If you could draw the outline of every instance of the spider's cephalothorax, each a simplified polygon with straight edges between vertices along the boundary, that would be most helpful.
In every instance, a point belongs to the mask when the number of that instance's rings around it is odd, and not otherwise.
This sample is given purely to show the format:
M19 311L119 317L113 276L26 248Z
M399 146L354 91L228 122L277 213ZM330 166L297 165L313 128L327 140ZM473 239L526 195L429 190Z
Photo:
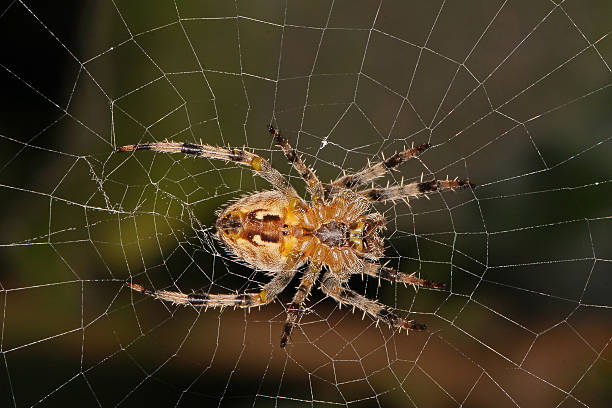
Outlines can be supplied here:
M442 285L377 264L383 255L384 241L379 234L385 227L384 216L375 212L368 212L370 202L403 199L442 190L474 185L465 180L436 180L396 185L384 188L359 189L393 168L431 147L425 144L402 151L357 173L343 176L328 184L322 184L280 133L270 125L269 130L287 158L307 183L312 199L310 203L302 199L281 174L264 159L249 151L186 143L163 142L123 146L118 148L119 152L149 150L221 159L247 165L273 185L275 190L261 192L242 198L221 211L216 223L218 237L232 254L252 267L273 274L272 279L257 292L238 294L186 294L181 292L161 290L149 290L138 284L128 283L129 287L137 291L163 300L186 305L209 307L223 307L227 306L250 307L259 306L272 302L288 284L301 266L308 263L289 308L281 340L281 347L285 346L295 324L303 311L303 305L322 269L326 270L320 280L321 291L339 302L350 305L395 328L411 330L423 330L426 326L399 317L388 307L367 298L348 288L346 284L352 274L365 274L386 280L439 289Z

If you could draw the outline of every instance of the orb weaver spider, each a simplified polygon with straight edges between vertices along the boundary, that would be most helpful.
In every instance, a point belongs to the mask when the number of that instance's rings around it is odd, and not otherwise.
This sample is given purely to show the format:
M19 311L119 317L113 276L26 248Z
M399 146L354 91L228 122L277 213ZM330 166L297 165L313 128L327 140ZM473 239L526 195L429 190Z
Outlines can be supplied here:
M316 282L320 279L319 286L323 293L341 304L346 304L398 329L425 330L427 326L397 316L391 308L368 298L347 287L347 282L352 274L363 274L390 281L432 288L443 288L443 284L419 278L413 274L404 273L377 263L384 253L384 240L380 234L386 227L384 217L378 212L369 212L371 202L381 202L421 196L441 190L475 186L466 180L452 179L402 183L384 188L361 188L431 147L427 143L401 151L356 173L345 175L327 184L322 183L277 129L270 125L269 131L287 159L306 182L311 201L303 200L283 175L260 156L245 150L190 143L160 142L129 145L117 148L116 152L131 152L145 150L224 160L248 166L258 175L270 182L274 189L253 194L240 199L221 211L216 222L217 235L228 251L254 268L272 274L271 280L258 291L238 294L186 294L181 292L162 290L150 290L130 281L127 286L136 291L171 303L201 307L222 307L231 306L245 308L265 305L275 300L286 287L302 266L307 265L288 309L279 346L285 347L294 327L304 310L304 303Z

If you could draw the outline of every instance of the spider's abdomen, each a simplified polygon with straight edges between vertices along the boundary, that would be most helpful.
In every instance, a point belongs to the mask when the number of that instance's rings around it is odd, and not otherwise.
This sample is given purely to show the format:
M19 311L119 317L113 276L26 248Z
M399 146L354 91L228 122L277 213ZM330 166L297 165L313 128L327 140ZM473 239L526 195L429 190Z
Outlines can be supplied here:
M288 235L288 231L298 227L298 221L288 213L289 201L283 194L277 191L266 191L245 197L230 205L220 213L216 223L219 238L225 245L229 251L240 259L261 270L274 272L296 266L290 264L294 261L291 256L292 250L296 242L295 236Z

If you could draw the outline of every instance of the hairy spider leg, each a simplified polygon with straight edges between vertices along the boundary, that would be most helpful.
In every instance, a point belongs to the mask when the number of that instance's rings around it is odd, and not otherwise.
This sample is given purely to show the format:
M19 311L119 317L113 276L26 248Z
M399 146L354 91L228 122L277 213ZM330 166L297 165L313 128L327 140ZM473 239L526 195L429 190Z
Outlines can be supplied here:
M366 262L362 272L367 275L377 278L387 280L391 282L399 282L429 288L444 288L445 284L426 280L416 277L415 274L407 274L402 272L398 272L393 268L383 266L370 262Z
M192 156L230 161L249 166L257 174L271 183L273 187L283 192L291 197L298 197L297 193L282 174L277 170L272 167L268 161L256 154L244 150L231 148L225 148L209 145L202 145L185 142L186 143L174 142L154 142L122 146L117 148L115 152L129 152L143 150L147 150L168 153L181 153Z
M455 179L451 180L434 180L426 182L415 182L403 185L396 185L384 188L371 188L357 192L363 196L374 202L399 200L413 196L420 196L439 191L464 187L474 188L475 185L466 180Z
M362 311L368 314L378 321L383 321L395 328L402 329L420 331L426 329L426 325L403 319L397 316L389 307L368 298L344 286L343 285L349 277L341 277L333 272L329 271L323 275L321 283L321 290L327 295L331 297L341 304L346 304Z
M307 184L309 192L315 201L322 198L324 193L322 184L315 174L313 170L306 166L299 155L294 148L292 148L287 139L283 137L277 129L270 125L269 127L269 131L274 137L276 144L282 148L285 156L291 165L296 169Z
M224 307L231 306L244 308L248 308L265 305L271 302L282 292L297 272L293 270L288 271L280 271L258 292L250 292L238 294L196 294L198 293L187 294L177 291L155 290L149 290L138 284L131 283L127 282L126 285L134 291L165 301L172 302L173 304L190 305L196 307Z
M387 172L428 149L432 146L427 143L414 147L414 146L401 152L397 152L383 161L374 164L357 173L342 176L329 184L327 187L327 193L331 193L332 190L336 190L340 188L345 188L352 189L369 183L377 178L384 176Z
M295 324L303 312L303 304L309 295L314 284L321 271L321 264L315 263L311 263L301 279L300 283L287 311L286 321L284 326L280 344L281 348L285 347Z

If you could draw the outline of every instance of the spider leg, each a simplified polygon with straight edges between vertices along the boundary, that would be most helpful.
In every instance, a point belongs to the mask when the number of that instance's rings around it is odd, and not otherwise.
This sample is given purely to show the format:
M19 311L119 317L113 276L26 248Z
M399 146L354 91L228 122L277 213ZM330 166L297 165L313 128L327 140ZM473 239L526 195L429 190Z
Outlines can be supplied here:
M407 283L412 285L433 288L442 288L446 285L439 283L418 278L414 274L407 274L402 272L398 272L393 268L378 265L372 262L365 262L363 273L376 278L383 279L393 282Z
M427 143L408 149L401 152L397 152L390 157L382 161L370 166L359 172L343 176L330 183L328 189L348 188L350 189L367 184L375 179L384 175L390 170L396 167L426 150L431 146Z
M262 289L260 292L250 292L239 294L187 294L175 291L157 290L149 290L138 284L132 283L125 283L128 287L137 292L148 295L160 300L171 302L174 304L189 305L196 307L222 307L231 306L244 308L248 308L265 305L273 301L284 289L289 283L295 274L295 271L283 271L277 273Z
M284 326L280 344L281 348L285 347L293 329L294 325L302 313L303 311L302 305L311 292L312 287L321 271L321 265L316 263L311 263L302 277L296 292L289 306L287 313L286 321Z
M308 185L308 189L312 197L317 198L323 197L323 188L322 184L313 171L307 166L305 164L294 148L292 148L287 139L283 137L277 129L276 130L271 124L269 127L269 131L274 137L276 144L281 147L287 159L296 170L297 170Z
M410 196L422 196L436 191L466 187L474 188L475 185L466 180L455 179L451 180L434 180L427 182L415 182L403 185L399 185L383 188L372 188L360 191L359 194L366 197L371 201L378 201L397 200L404 199Z
M258 155L244 150L229 148L225 148L209 145L202 145L189 143L171 142L154 142L122 146L117 148L115 152L129 152L141 150L147 150L168 153L181 153L188 155L234 162L249 166L259 175L268 181L277 189L284 192L289 195L297 197L297 194L282 174L271 166L269 162Z
M396 328L410 330L426 330L426 325L409 321L399 317L387 306L381 304L343 286L346 279L342 279L332 272L328 272L322 277L321 287L322 291L327 295L331 297L341 304L347 304L359 309L370 315L378 321L383 321Z

